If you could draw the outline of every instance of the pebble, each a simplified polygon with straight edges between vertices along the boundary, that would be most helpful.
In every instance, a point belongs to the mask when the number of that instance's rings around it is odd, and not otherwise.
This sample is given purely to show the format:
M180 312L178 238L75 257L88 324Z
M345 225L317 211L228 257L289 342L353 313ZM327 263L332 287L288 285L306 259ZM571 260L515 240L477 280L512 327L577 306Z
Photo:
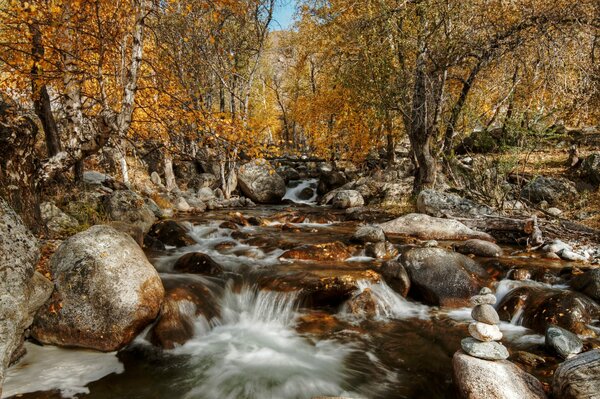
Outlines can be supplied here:
M478 305L474 307L472 311L471 316L476 321L490 325L496 325L500 323L499 315L498 314L494 307L488 304Z
M474 322L469 325L468 330L472 337L480 341L488 342L489 341L498 341L502 339L503 335L498 326L496 325L492 325L479 322Z
M545 344L555 350L558 355L566 359L571 357L581 352L583 348L583 342L577 335L567 330L557 326L549 326L546 331L545 338Z
M503 360L508 359L509 355L507 348L499 342L481 342L473 338L466 338L461 341L461 347L468 355L485 360Z
M479 295L473 296L470 301L474 306L487 304L491 305L495 304L497 300L494 294L488 293L490 294Z

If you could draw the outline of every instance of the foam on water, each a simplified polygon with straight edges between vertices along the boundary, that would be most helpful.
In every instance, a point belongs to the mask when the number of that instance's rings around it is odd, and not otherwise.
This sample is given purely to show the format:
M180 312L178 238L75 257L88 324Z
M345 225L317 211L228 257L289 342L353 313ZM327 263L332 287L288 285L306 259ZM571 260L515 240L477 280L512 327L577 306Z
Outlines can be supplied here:
M296 314L297 295L293 293L280 293L243 288L238 294L228 287L221 301L222 311L221 323L207 332L197 332L196 337L184 345L173 350L174 354L191 355L190 362L195 371L188 382L193 386L185 398L214 398L229 399L260 398L297 399L323 395L346 395L343 385L351 373L344 368L344 360L354 348L330 341L313 342L299 335L294 329ZM354 392L351 397L359 398Z
M283 196L283 200L290 200L296 203L306 204L310 204L312 205L316 204L317 196L317 191L318 179L308 179L300 182L296 187L288 188L284 197ZM300 193L306 188L310 188L313 190L313 194L311 198L307 200L299 198Z
M2 392L2 398L38 391L60 390L62 397L71 398L79 394L85 394L90 393L86 385L113 373L121 374L125 369L116 356L116 352L108 353L80 350L63 349L51 346L40 346L29 343L24 343L28 353L14 366L8 369Z

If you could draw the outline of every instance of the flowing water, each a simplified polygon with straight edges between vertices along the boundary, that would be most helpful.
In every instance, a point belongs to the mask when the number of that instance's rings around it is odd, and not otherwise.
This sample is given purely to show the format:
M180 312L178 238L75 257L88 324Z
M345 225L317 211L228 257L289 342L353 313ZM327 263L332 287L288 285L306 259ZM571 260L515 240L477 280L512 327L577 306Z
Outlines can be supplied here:
M183 284L197 284L206 288L218 314L208 319L201 314L194 319L194 335L188 342L171 350L162 350L151 344L146 330L126 349L118 353L100 353L27 344L28 355L8 371L2 397L43 398L79 397L83 398L304 399L320 396L340 396L350 398L457 398L452 379L451 360L471 322L470 309L442 309L429 307L400 296L382 281L365 278L370 270L376 270L380 262L357 253L342 262L279 261L284 250L308 243L315 244L337 241L347 242L358 224L344 221L343 213L308 205L316 198L298 199L303 189L316 186L316 181L298 183L285 197L303 205L263 207L242 211L246 217L260 217L265 221L262 225L241 227L237 230L219 227L223 221L236 217L231 210L215 211L185 221L196 244L189 247L148 254L168 289ZM355 313L348 304L331 301L322 306L307 302L300 290L305 279L343 275L356 276L356 296L368 291L376 303L370 314ZM209 255L227 271L222 279L173 272L173 263L187 252L202 252ZM519 325L517 316L511 323L501 323L506 345L513 349L539 351L544 338ZM504 280L497 283L496 294L500 298L521 284L542 284Z

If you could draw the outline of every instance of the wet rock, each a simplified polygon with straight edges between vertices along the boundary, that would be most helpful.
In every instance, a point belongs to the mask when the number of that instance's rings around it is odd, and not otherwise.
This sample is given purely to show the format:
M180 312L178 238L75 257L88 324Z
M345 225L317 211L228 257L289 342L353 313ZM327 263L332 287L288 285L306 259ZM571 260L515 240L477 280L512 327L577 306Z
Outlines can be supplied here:
M522 370L507 360L499 360L493 361L485 360L470 356L459 350L453 357L454 379L463 398L476 399L546 399L542 384L536 378Z
M130 190L118 190L111 194L104 202L104 206L111 220L125 222L139 227L144 233L148 232L157 219L154 213L148 206L142 197Z
M532 275L530 271L526 269L520 268L522 269L512 269L508 274L508 278L513 280L520 281L527 280L531 279Z
M223 268L208 255L198 252L189 253L182 256L177 260L173 268L176 271L183 273L199 274L211 276L220 275L223 273Z
M49 261L55 285L55 290L51 297L37 313L32 329L32 336L41 343L71 347L81 347L105 351L113 351L122 348L134 339L136 335L156 318L164 295L164 291L161 280L153 266L149 263L141 249L130 236L107 226L98 225L74 236L63 242Z
M485 215L491 215L496 214L494 210L486 205L478 204L470 200L461 197L455 194L436 191L437 190L428 189L420 192L417 199L417 210L421 213L427 214L431 216L438 217L452 216L470 218Z
M391 261L387 261L383 263L379 271L387 284L389 286L403 297L407 296L409 291L411 282L408 274L406 270L402 264L397 261L393 260Z
M238 225L235 223L231 221L224 221L226 222L222 222L219 226L219 228L225 229L238 230Z
M596 185L600 185L600 153L596 153L591 155L584 159L581 165L581 170L583 175L589 179L592 183Z
M545 335L545 344L552 349L563 358L569 358L581 352L583 348L583 342L578 336L562 328L555 326L549 326Z
M40 206L41 216L43 221L46 225L50 233L58 237L72 233L79 227L78 221L61 210L52 202L43 202Z
M315 192L313 188L309 187L304 187L306 188L302 189L298 195L298 198L301 200L307 201L314 197Z
M598 302L600 302L600 267L586 272L573 278L570 282L571 287L575 290L583 293Z
M380 225L386 234L391 234L414 237L423 240L464 240L476 238L493 241L492 237L485 233L476 231L455 220L437 218L422 214L408 214Z
M179 248L195 244L195 242L188 234L188 230L180 223L174 220L162 220L153 225L148 234L151 237L163 243L163 244Z
M13 357L17 357L24 330L31 324L30 312L37 310L33 294L35 283L34 270L40 256L38 241L27 228L21 219L0 196L0 392L4 378L4 372Z
M587 326L600 316L600 306L586 296L575 292L541 288L529 286L523 286L510 291L502 300L497 307L500 319L506 321L510 321L516 313L521 314L521 322L523 326L530 328L541 334L545 334L547 328L551 325L556 325L577 334L592 334Z
M487 360L506 360L509 356L509 352L505 346L498 342L491 341L487 342L483 342L474 338L469 337L461 340L461 347L466 354L477 358Z
M322 173L318 184L317 191L319 195L323 195L341 187L347 183L346 176L342 172L338 171L330 171Z
M368 287L360 293L356 295L346 302L346 308L350 314L358 317L373 318L376 314L377 304L372 292Z
M144 236L143 247L145 249L156 251L165 251L166 247L164 243L163 243L157 239L149 235L145 235L147 236Z
M238 179L242 192L253 201L257 203L279 203L287 191L284 180L278 175L273 167L265 159L258 159L245 164L241 166L238 172Z
M379 226L370 225L366 225L358 228L352 237L353 241L361 243L373 242L373 243L386 241L386 237L383 229Z
M480 322L475 322L469 324L468 330L472 337L480 341L484 342L497 341L501 340L503 336L499 329L498 325L493 325L487 324Z
M477 263L466 256L439 248L412 248L402 254L399 260L406 269L410 277L411 283L410 295L430 305L439 306L464 306L468 304L471 297L479 292L483 281L488 279L487 272Z
M331 204L335 208L345 209L349 208L364 206L364 200L362 196L358 191L352 190L341 190L336 193Z
M300 260L323 261L341 261L349 258L352 254L349 248L341 242L332 242L334 243L329 243L310 245L306 245L286 251L280 257L280 259L293 259Z
M546 363L546 360L542 357L532 353L523 351L516 351L511 356L511 360L532 367L536 368L541 365Z
M484 304L482 305L478 305L474 307L471 313L471 317L475 320L479 322L488 324L493 325L499 324L500 322L499 316L497 312L494 307L489 304Z
M277 172L284 180L286 184L293 180L300 180L301 178L300 174L297 170L292 167L288 166L282 166L278 168L277 167Z
M580 354L570 359L559 365L554 374L553 383L553 393L555 398L568 399L588 399L597 398L600 391L600 350L596 349L594 350Z
M536 204L540 203L542 201L546 201L551 205L557 205L564 201L575 198L577 194L574 183L564 178L559 179L555 178L540 176L528 183L521 191L521 196Z
M389 242L377 242L375 243L367 243L365 247L365 254L366 256L378 259L390 259L398 256L398 252L394 245Z
M498 257L503 255L503 250L496 244L488 241L477 239L471 239L462 243L456 244L453 247L455 251L466 255L473 255L481 257Z

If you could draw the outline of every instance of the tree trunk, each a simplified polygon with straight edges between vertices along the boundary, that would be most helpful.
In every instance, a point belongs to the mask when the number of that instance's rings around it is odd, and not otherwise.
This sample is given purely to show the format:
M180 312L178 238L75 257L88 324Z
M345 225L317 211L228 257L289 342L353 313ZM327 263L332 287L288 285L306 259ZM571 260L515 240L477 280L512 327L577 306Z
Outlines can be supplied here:
M388 115L385 122L386 136L386 151L388 167L392 166L396 162L395 149L395 142L393 134L393 124L391 119Z
M165 181L166 187L169 192L174 190L178 188L177 186L175 177L173 169L172 158L170 154L166 152L164 157L165 173Z

